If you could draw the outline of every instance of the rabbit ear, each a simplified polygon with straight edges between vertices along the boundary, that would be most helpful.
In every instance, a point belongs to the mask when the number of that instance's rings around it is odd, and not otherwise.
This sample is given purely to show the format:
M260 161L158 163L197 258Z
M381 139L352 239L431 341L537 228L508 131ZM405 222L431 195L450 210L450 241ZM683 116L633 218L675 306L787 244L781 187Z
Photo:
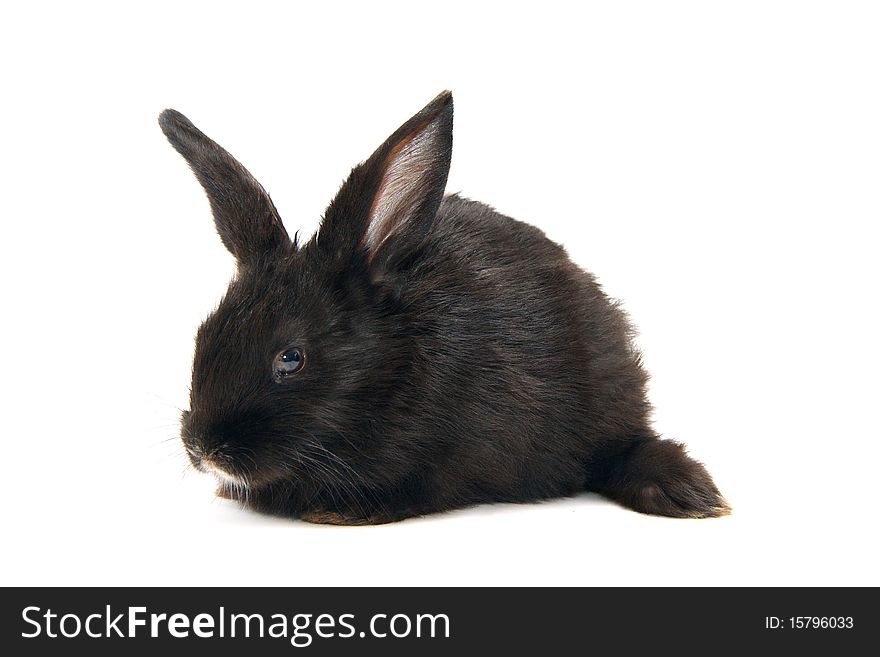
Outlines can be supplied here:
M165 135L177 151L186 159L208 196L218 232L224 244L240 263L246 264L277 255L294 247L268 194L246 169L225 150L201 132L183 114L168 108L159 117L159 123Z
M447 91L442 93L389 137L369 159L354 169L327 210L321 229L321 240L326 240L339 252L366 251L369 263L390 269L422 240L430 229L444 192L451 160L453 107L452 94Z

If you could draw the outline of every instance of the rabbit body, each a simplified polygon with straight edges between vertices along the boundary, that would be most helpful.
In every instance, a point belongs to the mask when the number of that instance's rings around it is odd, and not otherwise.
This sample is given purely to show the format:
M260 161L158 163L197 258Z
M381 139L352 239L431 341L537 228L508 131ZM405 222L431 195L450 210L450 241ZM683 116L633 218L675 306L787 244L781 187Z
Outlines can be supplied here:
M565 252L538 229L456 195L443 196L451 152L452 99L446 92L402 126L366 162L356 167L328 209L319 232L302 247L289 239L268 196L239 163L173 110L159 120L172 143L188 161L207 192L221 237L240 265L221 305L204 323L197 336L190 410L182 418L182 438L195 467L217 474L221 494L261 511L334 524L375 524L486 502L522 502L595 491L641 512L680 517L711 517L729 511L708 473L675 442L658 439L650 427L645 374L625 314Z

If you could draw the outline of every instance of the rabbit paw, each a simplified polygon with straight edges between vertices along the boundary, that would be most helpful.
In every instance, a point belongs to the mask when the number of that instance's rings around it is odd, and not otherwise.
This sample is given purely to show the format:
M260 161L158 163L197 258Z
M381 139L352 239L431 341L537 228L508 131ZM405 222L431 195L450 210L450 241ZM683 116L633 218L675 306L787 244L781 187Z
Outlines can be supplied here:
M636 443L614 464L600 492L606 496L638 512L655 515L684 518L702 518L717 517L730 514L731 508L720 493L703 465L689 457L682 445L669 440L647 439Z

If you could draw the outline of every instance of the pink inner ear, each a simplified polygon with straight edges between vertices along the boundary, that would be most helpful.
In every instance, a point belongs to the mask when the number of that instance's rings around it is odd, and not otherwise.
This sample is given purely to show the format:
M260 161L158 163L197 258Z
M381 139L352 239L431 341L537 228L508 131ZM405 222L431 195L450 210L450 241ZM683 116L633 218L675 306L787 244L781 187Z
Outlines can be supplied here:
M420 204L430 192L427 188L437 159L439 130L437 120L432 122L396 145L387 158L383 178L370 210L369 223L365 237L365 244L372 256L387 239L416 217Z

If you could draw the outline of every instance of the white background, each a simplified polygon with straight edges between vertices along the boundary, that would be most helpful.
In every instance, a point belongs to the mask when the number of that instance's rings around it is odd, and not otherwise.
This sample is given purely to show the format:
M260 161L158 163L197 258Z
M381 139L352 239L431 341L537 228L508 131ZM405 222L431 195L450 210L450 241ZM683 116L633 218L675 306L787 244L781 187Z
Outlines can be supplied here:
M839 2L379 3L123 3L7 4L0 19L2 250L2 584L505 585L877 585L878 381L877 227L880 216L880 20L876 4ZM222 295L234 264L216 236L203 191L155 124L161 109L175 106L240 159L269 189L290 231L310 233L345 175L395 128L445 87L455 93L455 147L449 188L542 228L621 299L640 328L659 432L683 440L708 467L735 510L733 516L704 522L640 516L592 495L533 505L484 507L380 527L336 528L263 517L214 498L211 480L188 470L177 436L178 409L186 406L194 329Z

